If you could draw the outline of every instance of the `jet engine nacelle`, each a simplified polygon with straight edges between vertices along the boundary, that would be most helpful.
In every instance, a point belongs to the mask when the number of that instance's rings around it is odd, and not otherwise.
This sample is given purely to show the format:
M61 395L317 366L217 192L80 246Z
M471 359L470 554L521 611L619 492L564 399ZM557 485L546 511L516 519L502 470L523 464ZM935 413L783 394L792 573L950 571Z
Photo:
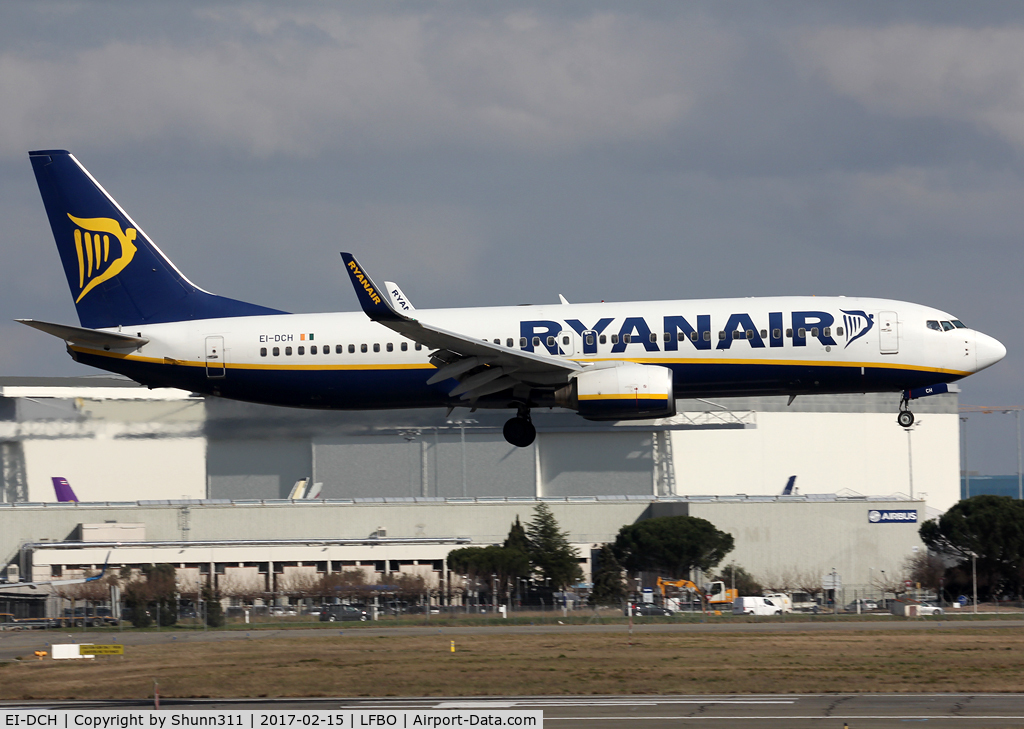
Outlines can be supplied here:
M580 416L590 420L618 420L639 419L674 416L676 412L672 372L666 367L635 364L624 364L618 366L589 370L579 374L568 385L555 392L555 399L560 406L576 410Z

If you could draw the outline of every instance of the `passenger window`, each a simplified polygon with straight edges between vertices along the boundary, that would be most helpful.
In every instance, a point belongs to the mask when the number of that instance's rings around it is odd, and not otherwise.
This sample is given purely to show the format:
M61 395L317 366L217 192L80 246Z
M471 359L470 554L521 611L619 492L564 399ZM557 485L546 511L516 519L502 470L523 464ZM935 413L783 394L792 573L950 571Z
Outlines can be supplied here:
M554 346L555 344L555 339L553 336L549 336L546 338L546 342L547 346Z
M368 345L364 343L360 345L360 349L361 353L367 353L368 351Z
M944 331L949 331L953 329L954 329L954 327L952 323L948 321L942 321L941 323Z
M649 338L651 343L657 343L657 336L656 334L652 332ZM667 340L667 334L666 336L666 342Z
M310 348L310 353L311 355L315 355L318 353L318 349L316 345L312 345Z
M814 337L818 337L818 333L819 331L817 327L813 327L811 330L811 336Z
M806 329L804 328L799 328L797 333L799 338L805 338L806 336Z
M506 346L510 348L514 346L514 340L511 338L507 338L506 341Z
M668 332L664 332L663 339L663 341L667 342L671 341L671 334Z
M376 353L380 352L380 344L378 343L374 343L373 346L373 351Z
M767 338L767 330L761 330L760 335L760 336L762 339Z
M742 334L739 330L735 330L732 332L732 336L733 340L737 340L741 338Z
M348 353L352 354L353 353L355 352L355 345L353 344L349 344L348 347Z
M416 351L418 351L422 350L423 346L422 344L418 343L416 343L415 347Z
M260 356L265 357L267 356L267 347L266 349L265 347L260 349Z
M720 331L719 334L719 340L725 340L726 338L726 332L724 331Z
M754 331L752 330L746 330L745 335L748 340L752 340L754 335Z
M773 339L780 339L782 334L781 330L776 328L772 330L772 335Z
M394 347L393 343L389 342L386 345L386 349L389 353L394 351Z
M942 327L937 320L928 320L926 323L928 329L938 331L942 331Z
M677 334L677 341L684 341L685 335L681 330Z
M540 346L540 338L536 336L534 337L533 338L533 346L535 347Z
M792 328L787 328L786 331L786 337L788 338L792 338L793 336L793 332Z
M703 337L704 341L710 341L711 337L711 334L709 330L703 333Z
M823 334L826 338L831 336L831 331L830 327L824 327L823 330Z
M524 336L519 339L519 346L524 348L527 344L527 340Z
M292 355L292 347L289 346L285 348L285 355L288 356Z
M401 351L407 351L408 349L408 342L403 341L402 343L401 341Z
M698 334L695 330L694 332L691 332L690 337L691 341L695 342L698 341ZM705 332L705 334L710 334L707 332Z
M631 334L626 334L622 335L622 341L627 344L631 342Z
M272 353L275 357L280 355L280 351L279 347L275 347L272 349Z
M588 346L592 346L594 343L594 338L593 334L588 334L585 341Z
M600 335L599 336L599 343L602 344L606 344L606 335L602 334Z
M323 354L325 355L329 355L331 351L331 349L330 345L325 345L323 348ZM340 347L339 345L339 349L340 351Z
M570 342L570 338L567 336L563 336L562 340L562 344L567 346Z
M304 355L305 353L305 347L300 345L297 349L297 354L300 355Z
M842 336L844 335L844 331L843 327L837 327L837 336Z
M611 337L611 343L613 344L617 344L618 342L618 335L616 334L612 334Z

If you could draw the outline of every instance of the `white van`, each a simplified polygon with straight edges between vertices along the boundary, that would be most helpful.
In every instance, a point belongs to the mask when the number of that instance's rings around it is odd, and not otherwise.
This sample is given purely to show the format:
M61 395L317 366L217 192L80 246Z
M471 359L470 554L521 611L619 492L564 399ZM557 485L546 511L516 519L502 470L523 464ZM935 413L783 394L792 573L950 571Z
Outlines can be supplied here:
M783 613L789 613L793 612L793 605L792 600L789 595L782 593L767 593L763 596L771 601L780 607Z
M777 600L773 598L757 597L738 597L733 601L732 614L737 615L780 615L784 612L781 603Z

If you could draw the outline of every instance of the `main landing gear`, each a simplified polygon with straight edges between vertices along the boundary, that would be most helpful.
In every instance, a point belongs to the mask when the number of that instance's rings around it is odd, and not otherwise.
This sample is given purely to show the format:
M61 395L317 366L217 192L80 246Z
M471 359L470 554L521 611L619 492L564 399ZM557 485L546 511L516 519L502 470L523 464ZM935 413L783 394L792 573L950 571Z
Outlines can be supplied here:
M520 407L517 416L510 419L504 424L503 431L504 437L508 443L517 447L523 448L532 444L536 437L536 430L531 420L529 408L525 407Z
M909 408L909 398L906 393L905 393L900 402L900 408L897 419L898 424L904 428L909 428L915 423L915 417Z

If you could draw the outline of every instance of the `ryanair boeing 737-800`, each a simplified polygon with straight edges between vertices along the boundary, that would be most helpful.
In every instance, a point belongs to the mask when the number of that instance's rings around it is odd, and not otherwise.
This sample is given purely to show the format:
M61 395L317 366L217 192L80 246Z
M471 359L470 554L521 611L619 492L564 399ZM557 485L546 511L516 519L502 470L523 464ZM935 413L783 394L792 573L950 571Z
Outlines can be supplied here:
M370 409L444 407L501 408L517 411L503 429L508 442L525 447L535 439L531 408L563 407L591 420L649 419L675 415L677 397L835 393L903 392L897 422L906 428L914 422L909 403L915 397L947 391L948 384L994 364L1005 356L1003 344L937 309L894 300L848 297L790 297L597 303L430 310L415 309L396 284L377 285L349 252L340 255L364 311L349 313L292 314L210 294L191 283L68 151L50 150L29 153L81 324L77 327L32 320L19 321L63 339L75 361L122 374L150 387L175 387L226 398L277 405L329 409Z

